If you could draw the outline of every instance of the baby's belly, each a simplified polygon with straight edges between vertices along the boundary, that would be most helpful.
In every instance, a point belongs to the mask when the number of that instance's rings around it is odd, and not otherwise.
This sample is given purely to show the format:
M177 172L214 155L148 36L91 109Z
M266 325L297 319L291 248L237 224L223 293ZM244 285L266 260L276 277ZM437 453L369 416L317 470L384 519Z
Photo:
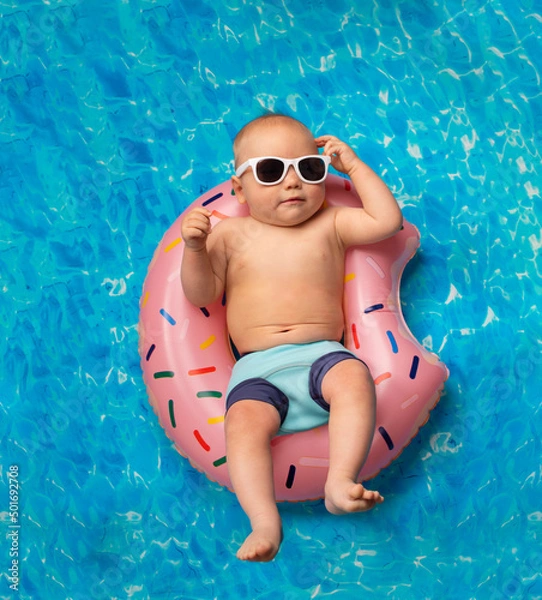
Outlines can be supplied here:
M228 290L226 295L227 299L227 316L229 333L237 349L243 354L254 351L262 350L284 344L300 344L323 340L338 341L342 338L344 326L342 280L338 278L330 284L313 283L316 277L306 278L300 276L296 278L283 278L272 284L268 281L262 281Z
M242 354L255 351L263 350L285 344L300 344L323 340L340 341L343 335L344 325L342 310L340 310L331 317L324 320L313 320L301 322L287 322L263 323L245 318L244 323L240 324L236 319L231 320L229 327L229 333L238 351Z

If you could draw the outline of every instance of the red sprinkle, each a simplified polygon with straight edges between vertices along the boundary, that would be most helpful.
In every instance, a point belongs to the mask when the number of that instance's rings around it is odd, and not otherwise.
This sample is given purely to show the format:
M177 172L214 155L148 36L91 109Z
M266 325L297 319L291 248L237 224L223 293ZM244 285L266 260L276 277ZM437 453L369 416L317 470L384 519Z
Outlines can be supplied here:
M195 376L214 372L216 371L216 367L212 366L210 367L206 367L197 369L189 370L188 373L189 376Z
M374 379L374 383L375 385L379 385L382 382L392 377L392 375L390 372L386 372L376 377L378 378Z
M356 323L352 323L352 328L351 326L353 338L355 348L358 349L360 348L360 344L359 339L357 333Z
M193 434L198 442L206 452L210 451L210 447L205 441L201 435L198 430L194 430Z

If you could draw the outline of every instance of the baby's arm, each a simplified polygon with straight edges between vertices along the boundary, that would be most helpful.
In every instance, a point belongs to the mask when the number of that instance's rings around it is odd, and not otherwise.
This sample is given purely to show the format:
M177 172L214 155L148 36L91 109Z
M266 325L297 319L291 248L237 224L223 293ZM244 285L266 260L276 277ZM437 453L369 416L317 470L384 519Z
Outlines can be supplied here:
M402 225L402 216L401 211L393 195L385 183L370 167L360 160L350 146L333 136L325 135L316 139L317 147L323 147L325 155L331 156L331 163L333 167L349 176L355 188L363 203L363 209L347 208L338 211L336 225L338 233L345 246L373 243L389 237L398 231Z
M203 208L195 208L183 220L181 227L181 232L185 245L181 268L181 280L184 292L188 300L195 305L201 307L212 303L221 295L224 289L226 263L225 254L219 250L224 247L220 235L215 233L212 242L208 238L211 231L211 212Z

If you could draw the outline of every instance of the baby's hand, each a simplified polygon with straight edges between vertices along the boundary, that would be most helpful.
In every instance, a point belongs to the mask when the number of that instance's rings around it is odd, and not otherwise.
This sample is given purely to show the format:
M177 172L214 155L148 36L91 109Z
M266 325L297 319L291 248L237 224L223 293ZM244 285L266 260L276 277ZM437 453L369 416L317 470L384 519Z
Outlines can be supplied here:
M315 139L317 146L324 149L323 154L331 157L331 163L334 168L347 175L351 176L353 172L361 162L351 147L334 136L328 135L324 135Z
M205 247L207 238L211 230L211 225L210 218L213 213L202 207L194 209L188 213L182 222L181 229L181 235L187 247L196 251L201 250Z

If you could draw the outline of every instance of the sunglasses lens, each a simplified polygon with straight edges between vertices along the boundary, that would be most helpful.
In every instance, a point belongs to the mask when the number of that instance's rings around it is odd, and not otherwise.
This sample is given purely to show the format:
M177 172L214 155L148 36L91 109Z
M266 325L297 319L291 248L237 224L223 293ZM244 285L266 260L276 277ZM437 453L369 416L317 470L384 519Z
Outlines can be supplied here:
M256 175L261 182L268 183L272 183L278 181L282 177L284 170L284 163L280 160L272 158L260 160L257 164L256 169Z
M299 161L299 170L301 174L307 181L314 182L322 180L326 173L326 163L322 158L316 157L309 157Z

